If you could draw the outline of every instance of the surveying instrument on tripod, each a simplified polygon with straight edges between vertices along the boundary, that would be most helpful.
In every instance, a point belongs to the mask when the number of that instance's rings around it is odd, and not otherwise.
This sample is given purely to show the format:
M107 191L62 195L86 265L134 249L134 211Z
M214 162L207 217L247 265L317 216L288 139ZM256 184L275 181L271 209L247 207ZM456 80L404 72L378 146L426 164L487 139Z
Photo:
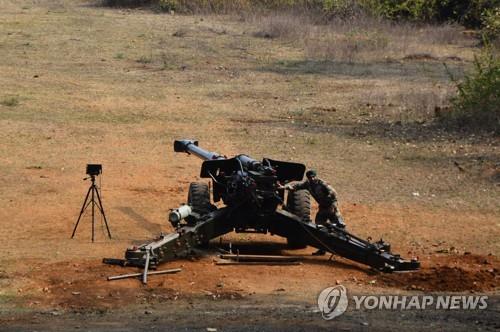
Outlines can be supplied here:
M94 237L95 229L95 208L97 207L98 212L100 212L104 220L108 235L110 239L112 238L107 221L103 207L98 188L95 182L97 176L102 173L102 164L87 164L86 173L88 175L90 175L82 180L91 180L91 185L87 192L86 196L84 201L78 218L75 226L73 230L71 238L74 238L76 231L82 216L90 204L92 206L91 210L92 226L92 242L94 242L95 236Z

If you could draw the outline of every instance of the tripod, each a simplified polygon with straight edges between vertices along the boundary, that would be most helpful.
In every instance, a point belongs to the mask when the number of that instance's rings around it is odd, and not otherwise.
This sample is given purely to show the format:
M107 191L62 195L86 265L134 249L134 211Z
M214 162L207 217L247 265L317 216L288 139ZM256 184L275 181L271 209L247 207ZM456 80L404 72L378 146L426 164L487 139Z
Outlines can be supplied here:
M81 218L83 214L87 207L91 204L92 206L92 242L94 242L95 218L95 205L103 216L108 235L110 239L112 238L102 204L98 188L95 183L95 175L90 175L91 185L87 192L86 196L84 201L77 221L72 234L71 238L74 237ZM89 196L92 198L89 201ZM96 202L95 197L98 197ZM89 178L85 178L85 180Z

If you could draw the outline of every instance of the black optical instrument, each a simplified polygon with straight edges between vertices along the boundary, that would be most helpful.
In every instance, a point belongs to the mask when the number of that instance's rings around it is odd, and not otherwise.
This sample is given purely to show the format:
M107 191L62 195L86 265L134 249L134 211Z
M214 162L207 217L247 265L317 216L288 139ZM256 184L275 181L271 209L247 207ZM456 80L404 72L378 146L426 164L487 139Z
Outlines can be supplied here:
M100 164L87 164L86 170L86 174L92 176L97 176L102 173L102 165Z

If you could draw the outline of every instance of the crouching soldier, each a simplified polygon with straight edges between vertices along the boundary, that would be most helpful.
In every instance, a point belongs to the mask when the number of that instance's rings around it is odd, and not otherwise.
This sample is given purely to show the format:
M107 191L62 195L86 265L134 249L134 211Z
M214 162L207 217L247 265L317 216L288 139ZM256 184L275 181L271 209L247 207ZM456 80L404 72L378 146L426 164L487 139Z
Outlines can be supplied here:
M315 223L318 225L322 225L329 228L333 225L341 228L345 228L345 224L338 208L337 197L337 193L329 184L317 177L316 171L312 170L307 170L306 175L307 179L299 183L285 185L284 188L291 191L302 190L308 190L312 197L315 199L319 206L318 212L315 218ZM324 255L325 251L320 249L313 255Z

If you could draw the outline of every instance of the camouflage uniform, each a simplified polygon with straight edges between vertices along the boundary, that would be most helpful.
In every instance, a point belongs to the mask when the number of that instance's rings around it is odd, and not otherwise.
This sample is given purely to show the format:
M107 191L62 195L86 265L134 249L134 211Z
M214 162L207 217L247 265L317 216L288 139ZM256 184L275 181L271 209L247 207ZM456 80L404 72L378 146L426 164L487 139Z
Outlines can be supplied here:
M307 179L301 182L291 185L287 185L287 188L293 191L300 190L308 190L311 195L319 203L319 209L315 219L315 223L321 225L327 225L331 223L338 226L345 227L343 219L338 209L337 202L337 193L329 184L318 178L311 180Z

